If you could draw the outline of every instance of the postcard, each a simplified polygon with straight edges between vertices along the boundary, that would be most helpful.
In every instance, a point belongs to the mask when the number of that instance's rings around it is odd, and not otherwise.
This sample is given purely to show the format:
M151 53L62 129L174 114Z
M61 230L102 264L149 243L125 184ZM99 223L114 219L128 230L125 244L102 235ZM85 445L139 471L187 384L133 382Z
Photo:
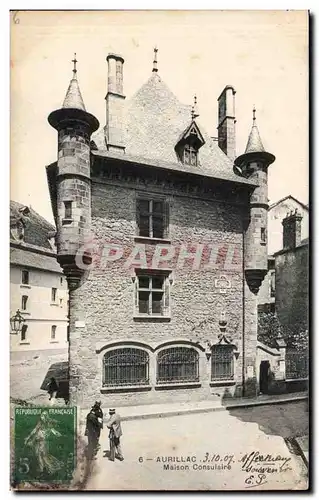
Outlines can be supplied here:
M114 491L283 491L308 489L309 446L308 351L309 329L308 307L309 187L308 145L309 11L200 11L27 11L11 11L11 71L10 332L11 488L15 490Z

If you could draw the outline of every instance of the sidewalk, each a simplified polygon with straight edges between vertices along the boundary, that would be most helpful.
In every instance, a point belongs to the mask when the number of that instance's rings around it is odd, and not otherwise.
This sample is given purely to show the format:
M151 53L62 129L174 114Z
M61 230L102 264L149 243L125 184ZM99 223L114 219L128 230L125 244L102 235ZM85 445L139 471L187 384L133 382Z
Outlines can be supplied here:
M227 409L245 407L256 406L260 406L270 404L281 404L288 403L292 401L304 400L308 399L308 391L303 392L289 393L285 394L271 395L261 395L256 398L243 398L225 399L222 404Z
M249 407L273 404L282 404L294 401L304 400L308 398L308 392L295 393L276 395L262 395L256 398L243 398L225 399L223 402L221 397L210 400L182 403L173 403L117 407L117 411L121 416L122 421L127 421L141 419L157 418L195 413L203 413L221 411L243 407ZM87 409L81 409L81 422L83 423L89 410ZM104 409L106 419L108 416L107 409Z

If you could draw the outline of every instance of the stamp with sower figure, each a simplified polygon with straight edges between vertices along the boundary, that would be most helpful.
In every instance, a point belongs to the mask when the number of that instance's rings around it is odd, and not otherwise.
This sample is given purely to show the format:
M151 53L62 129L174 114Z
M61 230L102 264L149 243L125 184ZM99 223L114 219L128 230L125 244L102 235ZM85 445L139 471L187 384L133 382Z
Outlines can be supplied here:
M76 408L69 407L65 408L39 407L15 407L15 423L14 427L15 437L14 464L14 484L33 482L62 483L69 483L72 479L76 463Z

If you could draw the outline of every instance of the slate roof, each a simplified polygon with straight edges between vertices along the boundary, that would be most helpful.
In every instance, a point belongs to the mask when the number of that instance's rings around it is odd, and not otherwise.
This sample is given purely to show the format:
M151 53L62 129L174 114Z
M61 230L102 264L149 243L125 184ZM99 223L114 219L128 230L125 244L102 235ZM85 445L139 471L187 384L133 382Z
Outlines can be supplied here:
M254 119L253 124L248 140L245 151L245 153L261 152L265 151L259 132L258 128L256 124L256 121Z
M30 207L29 208L30 212L29 212L28 216L24 218L25 225L24 232L24 242L53 251L51 246L48 238L48 234L56 231L56 228L40 215ZM19 209L23 209L24 205L15 201L10 201L10 229L21 217L21 212L19 212ZM10 231L10 239L15 240L13 236L12 231Z
M171 165L171 169L189 171L180 161L175 151L175 147L181 135L192 122L192 111L191 106L182 104L163 81L157 72L153 72L148 80L126 104L124 141L125 147L125 153L121 158L132 157L137 158L143 157L150 166L155 161L158 165L162 164ZM199 149L199 164L196 168L197 174L210 172L210 176L246 184L253 184L243 178L236 175L233 171L233 164L216 143L206 132L198 119L196 121L206 143ZM93 134L92 139L100 152L107 157L104 128Z
M23 267L27 267L45 270L48 271L60 273L62 274L62 270L56 259L56 254L52 252L52 255L48 255L42 254L34 250L29 249L23 246L17 248L10 246L10 265L17 265Z
M85 107L77 79L77 78L73 77L70 82L62 107L65 108L73 108L80 109L84 111L85 111Z

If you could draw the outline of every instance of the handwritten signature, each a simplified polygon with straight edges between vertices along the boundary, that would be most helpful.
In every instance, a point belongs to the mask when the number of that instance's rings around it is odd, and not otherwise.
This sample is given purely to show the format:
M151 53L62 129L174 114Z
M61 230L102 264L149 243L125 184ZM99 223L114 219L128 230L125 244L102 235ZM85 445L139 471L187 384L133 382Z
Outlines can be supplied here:
M290 465L291 459L290 457L286 457L279 454L275 455L269 454L264 455L257 451L252 451L252 452L243 456L239 461L242 462L242 470L249 473L259 473L259 474L284 472L291 469Z

